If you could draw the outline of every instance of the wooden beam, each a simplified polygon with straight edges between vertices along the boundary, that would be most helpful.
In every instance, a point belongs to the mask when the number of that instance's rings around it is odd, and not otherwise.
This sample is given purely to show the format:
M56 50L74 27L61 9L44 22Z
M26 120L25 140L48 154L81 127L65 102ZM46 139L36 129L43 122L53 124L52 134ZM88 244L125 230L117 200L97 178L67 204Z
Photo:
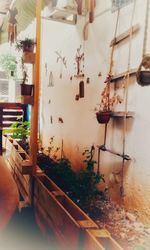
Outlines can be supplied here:
M3 111L1 107L0 109L0 157L2 154L2 146L3 142L2 144L2 137L3 139L2 134L2 111Z
M133 26L131 26L133 27L127 30L123 33L119 35L111 41L110 46L111 47L118 44L119 43L126 39L130 36L131 30L132 28L132 32L133 34L139 31L140 27L140 26L141 25L137 24Z
M121 73L117 75L112 76L111 83L113 83L114 81L114 83L119 80L120 80L126 76L127 76L128 72L127 71L122 73ZM129 76L132 76L136 74L137 72L137 68L133 68L135 69L131 69L129 73Z
M42 8L43 0L37 0L36 3L36 50L35 63L35 67L33 67L34 73L33 81L34 83L34 104L32 107L31 127L31 131L30 148L30 155L33 167L33 174L37 173L36 172L36 166L37 156L38 144L37 146L38 140L38 121L39 115L38 117L39 111L39 99L40 81L40 52L41 34L41 12Z

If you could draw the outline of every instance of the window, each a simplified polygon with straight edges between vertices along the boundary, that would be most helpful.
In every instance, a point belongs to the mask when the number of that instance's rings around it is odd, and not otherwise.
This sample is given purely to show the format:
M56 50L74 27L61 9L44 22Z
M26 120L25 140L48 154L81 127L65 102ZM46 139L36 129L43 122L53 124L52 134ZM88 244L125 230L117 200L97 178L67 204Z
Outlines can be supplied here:
M134 1L132 0L112 0L112 11L115 11L119 8L121 8L130 3Z

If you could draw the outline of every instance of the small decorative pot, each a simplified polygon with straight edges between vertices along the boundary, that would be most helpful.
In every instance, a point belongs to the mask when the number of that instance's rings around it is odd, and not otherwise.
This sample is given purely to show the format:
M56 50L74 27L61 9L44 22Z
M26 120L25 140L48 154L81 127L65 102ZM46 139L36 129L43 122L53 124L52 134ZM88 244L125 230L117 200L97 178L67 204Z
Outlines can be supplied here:
M96 112L96 116L98 123L105 124L107 124L109 122L111 114L111 111L98 111L100 112Z
M33 89L33 85L23 84L21 84L21 95L30 96L32 95Z

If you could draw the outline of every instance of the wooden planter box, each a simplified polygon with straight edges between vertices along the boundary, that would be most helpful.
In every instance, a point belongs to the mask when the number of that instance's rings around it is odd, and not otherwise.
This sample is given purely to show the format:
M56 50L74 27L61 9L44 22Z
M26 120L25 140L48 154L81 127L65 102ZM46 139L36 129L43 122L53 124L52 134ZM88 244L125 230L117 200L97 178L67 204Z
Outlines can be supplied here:
M84 231L86 229L96 229L99 227L70 199L50 178L45 175L35 178L34 195L34 204L36 213L36 217L40 227L48 237L50 229L54 229L53 230L57 239L60 243L62 245L67 249L71 249L75 250L82 244Z
M31 203L31 181L32 167L31 162L29 157L26 153L16 141L16 140L9 137L7 137L6 140L5 145L6 143L6 148L10 151L8 157L7 157L10 167L11 165L11 170L14 178L16 182L20 193L25 202L29 204Z
M48 177L44 174L40 170L38 166L37 175L32 178L28 173L23 171L28 168L26 163L29 159L28 155L21 148L16 141L10 138L6 138L6 144L9 149L11 149L11 153L8 159L10 164L12 168L13 175L16 182L19 190L26 203L31 204L31 196L32 194L35 213L36 220L41 230L47 237L51 239L52 231L56 239L62 248L66 250L123 250L115 240L111 237L110 233L106 230L100 230L97 224L86 215L64 192ZM34 193L31 192L31 187L34 182Z

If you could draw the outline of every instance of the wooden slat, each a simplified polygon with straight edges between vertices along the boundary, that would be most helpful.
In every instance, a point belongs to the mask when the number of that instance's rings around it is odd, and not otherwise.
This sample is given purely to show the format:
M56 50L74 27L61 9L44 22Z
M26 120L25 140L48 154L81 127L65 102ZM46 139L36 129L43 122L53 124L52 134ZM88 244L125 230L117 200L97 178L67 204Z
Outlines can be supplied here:
M123 248L113 239L108 231L103 229L102 230L98 229L90 229L86 230L87 233L85 239L85 248L82 249L87 250L110 250L108 249L115 250L123 250Z
M3 118L3 121L8 121L11 122L9 121L17 122L21 122L22 120L22 118L18 119L18 117L15 117L3 116L2 120Z
M19 116L23 115L23 111L17 111L19 112L15 111L3 111L3 115L8 116Z
M135 114L134 112L126 112L128 113L122 112L113 112L111 115L111 117L116 118L124 118L122 117L126 116L126 118L133 118Z
M23 107L24 106L20 103L0 103L0 108L7 109L18 109Z
M141 25L137 24L133 26L132 27L132 28L128 29L128 30L121 34L111 41L110 46L111 47L118 44L119 43L126 39L130 36L131 29L132 29L132 34L134 34L139 31L140 27L140 26Z
M111 83L115 83L115 82L124 78L125 77L127 77L128 72L127 71L122 73L121 73L117 75L112 76ZM135 69L131 69L129 73L129 75L130 77L136 75L137 71L137 68L133 68Z

